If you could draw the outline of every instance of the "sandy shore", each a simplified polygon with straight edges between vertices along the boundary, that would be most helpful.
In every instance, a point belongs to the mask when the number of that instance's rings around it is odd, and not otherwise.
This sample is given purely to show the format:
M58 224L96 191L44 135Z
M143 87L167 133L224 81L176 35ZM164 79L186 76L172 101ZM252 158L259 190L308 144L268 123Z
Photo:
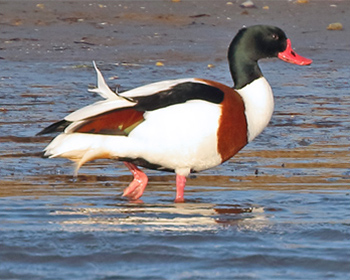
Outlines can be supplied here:
M55 161L44 162L37 155L50 139L33 137L44 126L66 115L69 110L74 110L91 101L93 97L85 92L93 74L84 70L61 72L62 65L76 64L90 65L93 59L101 64L138 63L151 66L134 68L128 74L128 69L114 69L108 76L121 74L117 82L128 88L139 84L188 74L221 80L230 79L226 62L227 47L235 33L244 25L269 24L281 27L291 39L294 47L299 53L314 60L311 68L285 69L281 81L274 68L269 75L269 67L264 67L274 88L281 86L284 90L277 88L276 112L270 126L272 130L264 132L260 141L268 143L267 148L273 145L274 135L281 134L276 148L285 149L289 158L305 158L308 170L332 167L331 173L324 172L323 182L332 176L339 177L339 170L348 166L348 140L346 135L348 118L347 98L349 83L348 71L341 69L349 69L350 31L350 1L332 0L311 0L307 3L301 4L286 0L255 1L256 8L240 8L241 1L186 1L174 2L170 0L141 1L50 1L13 0L0 2L0 54L3 70L1 76L2 99L0 99L0 152L8 163L2 172L9 179L17 182L22 174L31 174L33 161L38 161L37 173L42 176L42 163L56 171ZM244 151L250 153L246 162L260 162L265 156L257 157L256 148L249 149L251 145L232 160L239 161L238 156L244 161ZM282 166L291 166L297 170L306 167L300 163L287 165L278 161L280 157L277 150L276 163L266 163L274 170ZM327 25L334 22L342 22L343 31L327 31ZM264 180L264 186L273 185L277 182L286 182L278 176L270 180ZM283 142L283 128L286 122L290 128L288 140ZM284 147L285 142L297 148L301 142L300 153L292 154L289 146ZM322 185L313 174L307 179L308 184ZM204 73L209 62L217 66L210 74ZM165 66L161 71L154 71L157 60L163 62ZM336 187L348 186L347 182L335 180L332 185ZM187 73L187 69L193 70L197 62L203 63L200 69ZM242 170L242 180L255 172ZM306 156L304 143L310 144L310 155ZM324 163L319 164L320 151L325 152ZM29 161L29 171L25 171L24 162ZM84 102L80 102L78 92L82 92ZM33 63L42 63L38 70ZM333 147L337 154L328 154ZM235 166L236 172L233 176L240 176ZM36 184L37 180L35 176L31 179ZM291 100L287 99L289 90Z
M248 9L240 7L241 1L189 1L183 0L179 2L168 0L142 1L50 1L11 0L13 1L0 1L0 33L2 39L0 43L0 59L19 61L89 61L93 60L136 63L141 62L164 61L168 63L181 63L181 61L220 61L226 59L226 49L236 31L244 25L269 24L281 27L292 40L294 47L306 56L313 56L314 51L320 54L319 58L330 59L322 56L322 50L343 50L349 48L350 26L350 1L332 0L311 0L305 5L286 0L254 1L257 7ZM328 31L327 25L334 22L341 22L344 27L342 31Z

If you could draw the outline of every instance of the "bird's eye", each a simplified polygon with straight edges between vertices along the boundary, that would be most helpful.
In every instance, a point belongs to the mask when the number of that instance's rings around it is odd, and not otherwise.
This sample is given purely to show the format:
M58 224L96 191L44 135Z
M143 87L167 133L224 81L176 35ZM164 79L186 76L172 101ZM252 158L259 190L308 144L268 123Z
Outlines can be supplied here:
M279 38L280 37L276 34L274 32L271 36L273 40L278 40Z

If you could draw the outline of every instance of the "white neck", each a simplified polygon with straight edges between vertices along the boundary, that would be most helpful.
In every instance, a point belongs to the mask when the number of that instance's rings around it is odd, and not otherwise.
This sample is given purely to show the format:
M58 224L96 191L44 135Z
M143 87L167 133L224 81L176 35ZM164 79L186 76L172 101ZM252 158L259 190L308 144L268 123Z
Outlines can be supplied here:
M255 137L259 135L268 124L272 116L274 107L274 103L272 90L269 84L265 78L261 76L261 78L255 80L241 89L237 90L243 99L245 106L245 114L247 119L248 133L248 142L252 141Z

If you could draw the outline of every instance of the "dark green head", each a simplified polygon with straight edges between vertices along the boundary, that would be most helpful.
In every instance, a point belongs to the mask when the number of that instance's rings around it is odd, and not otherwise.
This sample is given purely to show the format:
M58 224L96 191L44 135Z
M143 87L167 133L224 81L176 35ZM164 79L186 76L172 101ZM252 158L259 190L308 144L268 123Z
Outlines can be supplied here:
M242 28L234 38L229 46L228 57L231 73L235 84L235 88L239 89L250 83L256 79L263 76L257 63L258 60L263 58L278 57L285 61L301 65L307 65L311 63L311 61L298 55L291 49L290 42L285 33L280 28L266 25L257 25L246 28Z

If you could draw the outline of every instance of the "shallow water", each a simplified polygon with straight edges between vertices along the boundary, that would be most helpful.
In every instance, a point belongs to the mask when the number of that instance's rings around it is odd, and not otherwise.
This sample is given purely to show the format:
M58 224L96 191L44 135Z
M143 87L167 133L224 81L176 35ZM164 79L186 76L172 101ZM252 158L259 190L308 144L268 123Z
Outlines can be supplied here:
M174 174L149 171L150 182L143 197L143 203L131 203L119 196L132 177L122 164L109 161L96 161L83 167L76 182L72 177L72 165L64 159L42 159L39 154L52 137L34 137L41 129L72 111L100 99L85 90L95 84L95 74L89 63L26 63L2 61L0 111L0 279L329 279L350 279L350 135L350 96L349 75L346 63L342 61L331 62L319 55L319 62L309 67L299 67L272 60L263 62L261 66L275 93L276 110L270 125L258 138L230 161L216 168L193 175L188 181L185 204L174 204ZM231 84L226 64L218 63L215 68L208 69L205 63L188 63L182 66L175 64L160 68L151 63L145 65L121 65L98 63L111 87L120 86L120 91L158 80L193 76L209 78Z
M298 191L222 190L210 195L206 193L192 203L174 205L167 199L158 199L154 202L136 205L112 197L108 188L95 196L81 195L1 198L1 271L2 279L208 279L346 279L349 275L349 240L349 220L343 213L349 213L349 195L343 191ZM213 195L220 204L211 204ZM165 191L161 189L152 193L158 195Z

